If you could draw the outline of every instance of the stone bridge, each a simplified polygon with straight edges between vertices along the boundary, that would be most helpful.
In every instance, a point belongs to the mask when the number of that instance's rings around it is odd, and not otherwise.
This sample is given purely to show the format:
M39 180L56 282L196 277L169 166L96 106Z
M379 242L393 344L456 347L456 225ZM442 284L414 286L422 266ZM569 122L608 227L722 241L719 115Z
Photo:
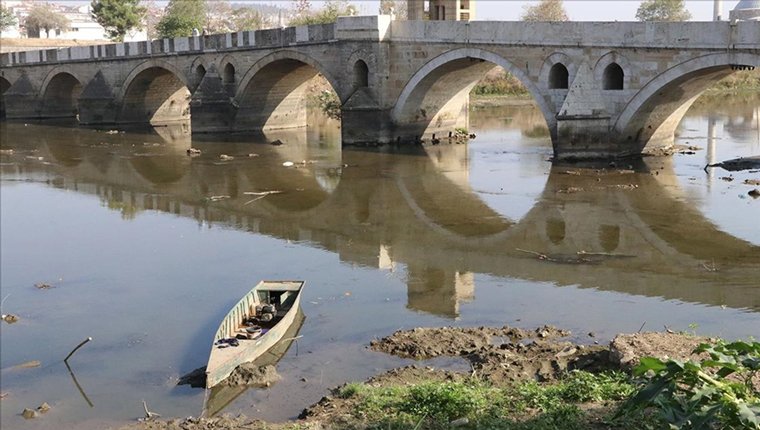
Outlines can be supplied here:
M322 75L338 95L342 114L343 145L413 142L436 133L441 137L468 125L469 90L494 67L500 65L526 85L548 124L556 158L612 157L631 155L671 146L680 118L703 90L736 70L760 66L760 21L661 23L599 22L534 23L514 22L393 21L387 16L341 18L332 24L105 45L4 54L0 59L0 81L7 118L18 119L78 116L80 123L93 125L156 124L191 120L193 133L255 131L306 126L305 101L315 76Z

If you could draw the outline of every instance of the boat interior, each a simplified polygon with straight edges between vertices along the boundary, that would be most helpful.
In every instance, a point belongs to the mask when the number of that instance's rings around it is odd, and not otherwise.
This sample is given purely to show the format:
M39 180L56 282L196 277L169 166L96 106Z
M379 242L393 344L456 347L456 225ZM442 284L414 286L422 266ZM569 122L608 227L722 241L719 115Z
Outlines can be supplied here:
M282 319L293 306L301 289L287 286L278 286L273 288L262 288L256 289L246 296L226 317L215 338L215 342L224 339L234 338L243 339L256 339L273 327Z

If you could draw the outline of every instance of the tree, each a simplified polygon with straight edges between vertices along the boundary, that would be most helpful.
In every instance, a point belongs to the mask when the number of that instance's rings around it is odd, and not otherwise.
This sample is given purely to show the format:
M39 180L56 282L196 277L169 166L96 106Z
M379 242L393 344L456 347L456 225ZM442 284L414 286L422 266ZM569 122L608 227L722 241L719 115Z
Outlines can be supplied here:
M684 0L644 0L639 7L636 13L636 19L647 22L652 21L686 21L691 18L691 14L686 10Z
M407 20L408 14L407 15L408 9L407 0L380 0L379 12L380 14L389 15L394 14L397 20Z
M524 6L523 13L521 19L524 21L538 22L559 21L568 21L568 17L563 4L562 0L541 0L538 4L531 6Z
M28 36L33 37L39 37L44 29L49 39L51 30L66 31L70 26L70 21L62 14L58 12L49 3L35 5L31 8L24 22Z
M263 28L264 24L264 20L260 12L251 7L247 7L239 7L233 10L232 15L232 23L234 31L255 30Z
M194 29L203 29L206 21L206 4L205 0L170 0L165 9L165 13L157 25L156 29L160 38L170 38L188 36L192 35Z
M315 13L310 13L307 8L305 12L299 12L299 9L296 9L295 18L291 19L289 24L293 26L323 24L335 22L339 16L355 16L358 12L357 7L345 0L327 0L323 8ZM306 0L298 0L299 4L309 2Z
M148 39L154 39L158 37L158 33L156 27L164 15L164 10L156 5L155 0L142 0L140 4L146 9L146 12L144 20L144 27L145 27Z
M114 41L122 42L125 36L130 30L142 28L142 23L148 9L139 5L140 0L92 0L91 6L92 10L92 17L106 30L106 34L108 38Z
M228 0L215 0L207 3L206 10L206 23L205 28L207 32L212 34L217 33L222 33L231 32L233 29L232 16L233 10Z
M0 31L3 31L11 27L15 26L17 22L16 18L10 9L4 6L0 5Z

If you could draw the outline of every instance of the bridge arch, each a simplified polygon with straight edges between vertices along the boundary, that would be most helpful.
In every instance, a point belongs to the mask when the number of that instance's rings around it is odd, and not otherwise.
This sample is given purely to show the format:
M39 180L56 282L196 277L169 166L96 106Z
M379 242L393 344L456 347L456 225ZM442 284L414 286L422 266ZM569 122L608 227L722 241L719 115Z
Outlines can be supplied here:
M334 91L339 92L338 82L317 60L296 51L286 50L269 54L255 63L239 81L235 97L238 107L234 127L241 130L275 130L306 126L306 96L310 85L318 75L323 75Z
M495 66L500 66L517 78L528 90L536 102L550 130L556 130L556 109L552 109L540 88L523 70L501 56L487 50L475 48L463 48L447 52L432 59L416 72L403 88L391 113L394 122L405 135L421 136L439 130L461 127L460 123L452 124L464 115L460 115L462 109L466 109L466 101L470 91L485 74Z
M760 54L741 53L741 54L717 53L702 56L688 60L663 72L643 86L623 108L614 125L614 130L626 144L634 145L634 150L642 150L671 145L674 137L675 131L685 113L702 92L719 80L733 73L731 64L756 65L760 66Z
M40 115L44 118L54 118L75 117L78 113L78 100L84 87L82 83L84 80L79 77L67 68L59 67L52 70L45 78L41 87L42 102Z
M187 121L190 117L190 110L189 103L191 94L188 78L178 69L170 63L158 60L149 60L135 67L125 80L117 99L121 101L122 106L119 116L119 122L123 123L162 124L179 121Z

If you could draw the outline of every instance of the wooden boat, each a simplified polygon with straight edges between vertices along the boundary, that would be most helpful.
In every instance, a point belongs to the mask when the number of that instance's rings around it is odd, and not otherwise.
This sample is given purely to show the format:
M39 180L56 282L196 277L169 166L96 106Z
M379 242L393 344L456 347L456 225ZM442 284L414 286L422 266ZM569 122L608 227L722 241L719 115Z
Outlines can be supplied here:
M254 361L285 338L286 333L295 320L300 306L301 291L304 285L304 281L261 281L232 308L222 321L213 342L206 370L206 387L211 389L229 376L235 368L241 364Z
M219 414L231 403L251 387L247 385L229 385L224 383L220 383L208 390L204 402L202 417L213 417ZM276 365L285 355L296 339L305 319L305 316L299 307L294 320L286 332L283 339L252 362L253 366L260 367L271 365Z

